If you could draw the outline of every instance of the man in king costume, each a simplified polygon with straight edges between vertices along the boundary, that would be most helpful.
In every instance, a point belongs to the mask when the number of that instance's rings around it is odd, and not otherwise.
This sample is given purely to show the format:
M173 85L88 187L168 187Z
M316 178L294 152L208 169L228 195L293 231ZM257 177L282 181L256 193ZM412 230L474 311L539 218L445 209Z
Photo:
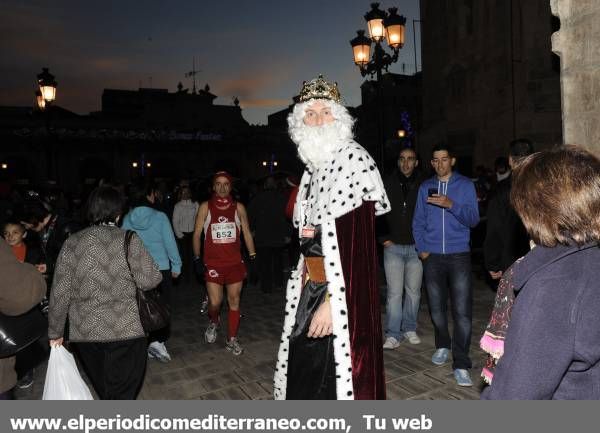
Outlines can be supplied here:
M299 156L306 165L295 204L293 223L299 232L302 255L287 284L285 319L274 380L274 399L385 399L385 388L379 291L377 284L375 217L390 211L390 205L376 164L366 150L353 140L352 128L354 120L342 104L337 85L326 81L321 76L303 84L297 104L288 118L289 132L298 149Z

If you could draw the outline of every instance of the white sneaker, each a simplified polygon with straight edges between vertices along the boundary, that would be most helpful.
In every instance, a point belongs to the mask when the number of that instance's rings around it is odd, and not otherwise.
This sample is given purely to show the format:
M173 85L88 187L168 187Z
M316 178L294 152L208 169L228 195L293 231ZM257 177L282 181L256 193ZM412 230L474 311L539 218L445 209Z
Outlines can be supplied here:
M396 338L392 337L387 337L383 345L383 349L387 349L389 350L394 349L400 346L400 343Z
M150 358L155 358L161 362L166 363L172 360L171 358L164 344L165 343L155 341L150 344L148 348L148 353Z
M415 331L408 331L404 333L405 338L409 341L410 344L416 345L421 343L421 339L420 339Z
M207 343L213 343L216 341L217 335L217 326L214 322L210 322L205 332L205 339Z

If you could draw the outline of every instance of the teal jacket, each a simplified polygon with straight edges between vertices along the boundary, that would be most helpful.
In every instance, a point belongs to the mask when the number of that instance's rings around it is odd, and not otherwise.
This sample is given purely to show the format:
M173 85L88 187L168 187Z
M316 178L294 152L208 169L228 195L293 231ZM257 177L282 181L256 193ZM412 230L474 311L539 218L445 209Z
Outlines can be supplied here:
M158 265L160 270L170 270L174 273L180 273L182 264L171 223L165 214L150 207L144 206L139 206L130 211L124 218L122 228L125 230L132 230L136 232L141 239L144 245L154 260Z

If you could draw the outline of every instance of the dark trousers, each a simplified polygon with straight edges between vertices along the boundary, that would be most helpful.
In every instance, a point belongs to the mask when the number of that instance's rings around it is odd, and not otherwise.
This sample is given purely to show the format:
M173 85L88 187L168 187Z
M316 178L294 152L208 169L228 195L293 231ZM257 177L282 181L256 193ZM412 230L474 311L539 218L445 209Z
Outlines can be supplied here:
M41 338L18 352L16 355L15 371L17 372L17 376L19 380L24 377L28 373L33 372L33 369L40 365L42 363L48 360L50 351L47 336L42 336Z
M171 272L170 270L161 270L162 278L161 282L157 288L161 292L161 296L166 304L170 307L171 303L171 294L173 286L173 282ZM164 328L158 330L151 333L149 337L149 342L157 341L165 343L169 339L170 335L170 328L171 328L170 324Z
M179 251L182 261L182 274L180 278L184 278L185 282L189 284L194 282L195 277L192 265L192 238L193 232L188 233L183 233L183 238L177 240L178 247Z
M96 343L90 342L76 343L76 347L86 372L92 383L99 397L103 400L131 400L136 399L144 379L147 356L147 345L145 337L115 342L106 342Z
M469 354L471 339L472 317L472 301L473 295L471 265L471 258L469 252L453 254L431 254L424 262L424 274L429 302L430 313L434 327L436 348L451 348L453 357L453 368L468 369L472 366ZM451 301L453 324L453 335L451 340L448 328L447 306L449 296Z
M263 292L271 292L276 287L282 287L283 283L283 270L282 259L283 247L257 247L257 258L261 288Z

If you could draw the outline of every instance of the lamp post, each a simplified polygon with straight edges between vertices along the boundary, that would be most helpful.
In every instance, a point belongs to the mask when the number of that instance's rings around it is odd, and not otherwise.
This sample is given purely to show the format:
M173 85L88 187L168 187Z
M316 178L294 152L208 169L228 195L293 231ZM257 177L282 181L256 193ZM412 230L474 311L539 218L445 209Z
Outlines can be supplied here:
M47 171L47 176L48 180L56 177L56 147L50 132L50 108L56 97L57 83L54 76L49 72L49 68L44 67L39 75L37 75L38 89L35 93L37 106L40 111L44 113L45 124L47 133L49 137L48 144L46 149Z
M397 14L398 9L394 7L388 9L388 13L378 8L380 3L372 3L370 11L366 13L364 17L367 22L369 37L366 36L364 30L357 31L357 36L350 41L353 51L354 63L358 66L363 77L376 75L378 118L378 136L376 146L376 161L382 170L384 166L383 109L381 76L383 70L388 71L389 66L398 60L399 51L404 45L406 17ZM382 45L385 38L392 54L387 53ZM371 44L374 44L373 54L371 59Z

